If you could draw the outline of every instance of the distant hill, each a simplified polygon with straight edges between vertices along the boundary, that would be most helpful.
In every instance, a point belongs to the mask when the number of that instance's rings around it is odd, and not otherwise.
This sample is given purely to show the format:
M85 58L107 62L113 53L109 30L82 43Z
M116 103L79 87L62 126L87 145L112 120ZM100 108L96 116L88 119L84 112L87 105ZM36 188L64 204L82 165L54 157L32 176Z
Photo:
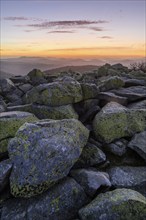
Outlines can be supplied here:
M82 66L66 66L53 69L51 69L44 72L47 74L51 74L49 75L65 71L69 72L67 71L71 70L77 72L83 73L86 72L92 71L98 69L98 66L94 65L86 65Z

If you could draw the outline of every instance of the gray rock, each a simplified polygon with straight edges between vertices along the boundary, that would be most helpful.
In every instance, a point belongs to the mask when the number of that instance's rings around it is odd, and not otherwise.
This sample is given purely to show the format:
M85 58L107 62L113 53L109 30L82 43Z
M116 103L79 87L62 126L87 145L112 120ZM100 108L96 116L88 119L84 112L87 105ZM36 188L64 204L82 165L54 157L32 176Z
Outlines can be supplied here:
M126 79L125 82L125 87L138 86L142 86L146 85L146 82L144 80L132 79Z
M66 119L73 118L78 119L78 115L75 111L72 105L71 104L67 105L60 106L56 107L53 107L42 105L33 104L32 107L32 108L31 112L35 114L39 119L56 119L54 120L62 119Z
M98 96L99 99L103 101L104 99L104 104L108 104L106 103L113 101L118 103L122 105L127 105L127 98L115 95L114 93L108 92L100 92Z
M81 185L85 192L85 193L91 197L93 197L97 192L97 190L101 189L101 191L106 190L111 186L111 183L110 183L108 174L103 172L99 172L91 170L82 169L78 169L76 170L72 170L71 172L71 176Z
M128 188L133 189L139 192L145 196L146 196L146 167L138 167L122 166L120 167L114 167L112 168L108 171L112 185L117 188Z
M79 215L81 220L131 220L129 219L138 220L144 220L146 217L146 199L139 193L133 190L129 189L116 189L116 190L109 192L104 193L99 195L90 203L79 211Z
M20 84L19 89L25 93L31 89L32 89L32 85L28 83L22 85L21 86Z
M25 123L17 132L15 137L9 142L8 149L10 158L14 165L12 171L11 175L10 180L11 193L16 197L30 197L41 193L49 188L57 182L68 174L71 168L77 160L81 154L82 150L88 139L89 132L78 120L74 119L65 119L63 120L43 120L39 122L29 123Z
M25 104L27 105L23 105L9 106L7 107L7 111L19 111L28 112L32 113L32 104Z
M26 220L30 219L37 220L70 220L76 217L78 210L88 202L87 196L85 194L83 190L77 182L71 178L67 178L54 186L54 187L42 194L33 198L27 199L12 199L7 201L2 209L1 220Z
M109 144L105 146L106 150L114 154L114 155L121 156L122 156L126 153L127 149L127 143L129 142L124 139L119 139L121 140L116 141L113 143Z
M0 163L0 193L1 193L3 189L7 186L9 182L9 178L12 167L12 165L9 160L5 160L1 162Z
M92 107L84 114L80 117L80 121L83 123L85 123L87 121L91 122L95 116L100 110L100 107L99 106L95 106L93 107Z
M87 83L81 83L81 85L83 93L83 99L85 100L90 99L97 98L98 92L99 94L99 89L95 84Z
M45 83L47 83L46 79L45 78L44 79L45 75L41 70L37 69L34 69L27 74L27 75L30 79L30 81L33 85L37 85Z
M11 92L15 89L16 89L15 85L13 83L10 79L0 79L0 93L5 94Z
M99 88L101 92L107 91L113 89L117 89L124 86L125 84L123 79L117 76L112 76L114 77L110 77L102 82Z
M75 167L87 167L99 165L104 162L106 161L106 156L103 151L99 149L96 145L89 143L88 142L86 146L85 146L79 159L75 165Z
M59 81L40 85L27 92L24 98L23 99L26 104L35 102L36 103L43 105L53 106L57 106L69 104L78 102L82 100L83 100L81 84L76 81L72 79L73 80L67 81L61 80Z
M135 135L129 143L128 146L130 148L136 152L146 161L146 131L136 134Z
M125 88L121 88L117 90L111 90L111 92L115 93L117 95L125 97L128 99L128 102L132 102L138 100L146 98L146 86L133 86L131 87Z
M103 142L110 143L115 140L124 137L133 136L135 133L143 131L146 129L146 109L129 109L119 104L114 102L110 102L105 106L102 109L95 117L93 123L93 127L95 135L97 139L98 140Z
M130 103L127 107L131 109L146 109L146 100L141 101L132 103Z

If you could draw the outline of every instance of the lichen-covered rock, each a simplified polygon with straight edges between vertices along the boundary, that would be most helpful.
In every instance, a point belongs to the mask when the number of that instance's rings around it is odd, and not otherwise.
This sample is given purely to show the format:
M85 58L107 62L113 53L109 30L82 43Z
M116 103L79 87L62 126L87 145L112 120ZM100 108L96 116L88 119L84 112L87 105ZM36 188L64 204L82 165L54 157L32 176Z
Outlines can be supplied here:
M0 130L0 140L3 140L7 138L14 137L16 132L20 126L24 124L26 122L32 122L38 120L33 114L26 112L14 111L10 111L12 112L6 112L0 113L0 128L3 128L1 129Z
M89 132L78 120L74 119L65 119L63 120L44 120L39 122L31 123L25 123L17 132L15 137L9 143L8 149L10 158L14 165L12 171L10 179L10 185L12 194L16 197L30 197L41 193L46 190L61 179L67 175L72 167L79 157L85 144L86 144L88 138Z
M87 143L87 144L84 148L81 155L75 165L75 167L86 167L95 166L100 164L106 161L106 156L102 150L98 148L95 144Z
M45 78L44 79L45 75L41 70L37 69L34 69L27 74L27 75L30 79L30 82L34 85L43 84L41 83L46 83L47 82Z
M93 170L81 169L71 170L71 176L81 185L85 192L85 193L91 197L92 197L98 192L96 191L101 189L101 191L99 192L101 192L109 188L110 188L111 184L109 180L109 177L107 173L103 172L98 172Z
M98 97L102 102L103 104L107 104L109 102L113 101L118 103L122 105L127 105L127 98L115 95L114 93L108 92L100 92L98 96Z
M136 134L135 135L129 143L128 146L130 148L136 152L146 161L146 131L143 131L143 132Z
M111 77L103 81L101 85L99 87L100 91L105 92L103 91L107 91L113 89L117 89L124 86L125 84L124 80L121 78L117 76L112 76L114 77Z
M145 196L146 196L146 167L134 167L126 166L122 166L120 167L116 167L110 168L108 172L109 174L112 185L113 186L116 188L130 188L135 190L139 192Z
M39 119L56 119L54 120L62 119L66 119L73 118L78 119L78 115L71 104L67 105L53 107L42 105L38 105L34 104L33 103L31 112L35 114Z
M110 152L115 155L120 156L122 156L126 153L127 149L127 145L128 141L124 139L121 139L119 140L109 144L105 145L105 149L109 152Z
M132 219L137 220L144 220L146 217L146 200L144 196L143 196L139 193L133 190L129 189L116 189L116 190L109 192L104 193L99 195L90 203L79 211L79 215L81 220L128 220Z
M132 102L138 100L140 100L146 98L146 86L130 86L132 87L124 88L120 88L117 90L111 90L111 92L115 93L117 95L125 97L128 99L128 102Z
M85 205L88 201L88 199L86 195L83 190L77 182L71 178L67 178L44 193L28 200L24 199L12 199L7 201L2 209L1 220L26 220L30 219L35 220L71 220L77 216L77 213L79 209Z
M144 131L146 128L146 109L137 109L131 110L133 109L128 109L125 107L119 104L114 102L110 102L105 106L103 108L95 117L93 123L93 128L97 139L103 142L109 143L117 139L124 137L132 136L134 134L138 132Z
M53 106L57 106L69 104L78 102L82 100L83 100L82 89L80 83L72 79L68 80L62 79L62 80L46 84L43 84L33 88L33 89L27 92L24 98L24 102L26 103L30 103L34 102L39 104Z
M94 84L88 83L81 83L81 85L83 93L83 98L84 100L96 98L99 92L99 88Z
M127 107L131 109L146 109L146 100L142 100L144 101L133 102L135 103L130 103Z
M12 167L12 165L9 160L5 160L1 162L0 163L0 193L1 193L3 189L7 186L9 182L9 178Z

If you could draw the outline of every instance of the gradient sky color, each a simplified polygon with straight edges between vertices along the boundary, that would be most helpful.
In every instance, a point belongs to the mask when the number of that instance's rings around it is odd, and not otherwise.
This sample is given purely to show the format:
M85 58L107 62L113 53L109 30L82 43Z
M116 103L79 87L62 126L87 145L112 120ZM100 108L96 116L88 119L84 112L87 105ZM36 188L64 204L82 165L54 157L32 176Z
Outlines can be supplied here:
M145 25L146 17L146 0L98 0L94 1L90 0L86 1L69 0L63 1L23 0L16 1L10 0L1 0L1 56L30 56L81 57L142 57L146 56L146 34Z

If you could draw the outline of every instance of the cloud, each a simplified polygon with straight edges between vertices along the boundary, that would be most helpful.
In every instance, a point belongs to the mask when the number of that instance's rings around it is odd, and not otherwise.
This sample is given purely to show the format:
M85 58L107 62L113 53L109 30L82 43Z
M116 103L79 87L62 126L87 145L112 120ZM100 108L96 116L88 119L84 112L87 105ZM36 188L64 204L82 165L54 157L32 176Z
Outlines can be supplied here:
M67 33L75 33L75 31L50 31L47 33L64 33L62 34Z
M90 30L96 31L100 32L98 31L104 31L104 29L100 27L89 27Z
M6 16L8 17L3 17L3 20L10 21L37 21L38 23L38 21L42 22L43 21L48 21L46 19L36 18L31 17L19 16Z
M103 36L98 38L105 39L113 39L113 37L109 36Z

